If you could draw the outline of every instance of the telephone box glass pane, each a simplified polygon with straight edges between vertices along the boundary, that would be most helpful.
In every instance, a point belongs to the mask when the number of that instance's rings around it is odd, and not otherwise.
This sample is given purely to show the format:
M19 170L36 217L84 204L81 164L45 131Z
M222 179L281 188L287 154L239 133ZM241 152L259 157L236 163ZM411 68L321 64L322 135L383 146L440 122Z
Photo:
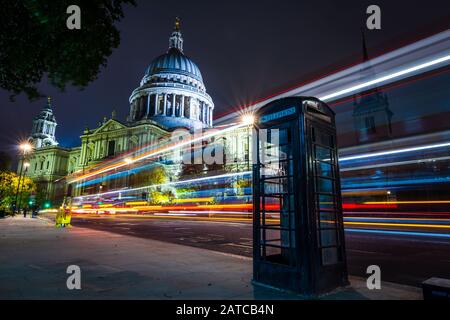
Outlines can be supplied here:
M334 228L336 225L336 217L335 212L329 211L331 212L320 212L320 228L324 229L324 228L328 229L330 228Z
M332 162L331 151L330 149L319 146L316 146L315 150L316 156L316 160L327 162Z
M331 164L324 162L317 161L316 166L317 175L319 176L326 177L332 177L333 167Z
M333 193L333 181L328 179L318 178L317 179L317 192L326 193Z
M322 229L320 233L321 237L321 243L322 247L324 247L335 246L337 243L336 230L332 229L328 230L329 229Z
M295 242L294 235L292 231L295 210L294 205L294 195L293 178L294 166L293 162L292 127L264 129L259 130L259 143L260 161L261 165L259 170L261 195L260 199L261 245L261 249L262 259L273 262L284 264L293 264L292 250L295 246Z
M322 265L331 265L340 262L339 253L339 244L336 213L337 207L336 182L337 170L337 166L335 154L333 137L318 126L312 125L311 130L313 138L312 144L313 156L313 163L316 197L317 227L317 234L319 245L321 251Z

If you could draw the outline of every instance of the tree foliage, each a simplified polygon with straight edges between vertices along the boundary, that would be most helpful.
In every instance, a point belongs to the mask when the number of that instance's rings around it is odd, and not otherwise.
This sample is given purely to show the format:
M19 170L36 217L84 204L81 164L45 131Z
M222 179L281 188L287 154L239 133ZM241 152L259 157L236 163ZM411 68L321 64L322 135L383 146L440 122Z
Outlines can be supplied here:
M164 166L160 165L157 166L153 167L152 169L148 171L146 179L147 184L156 185L162 184L168 181L167 173Z
M0 211L9 211L11 207L15 201L17 189L19 182L19 177L16 173L4 171L0 173ZM26 177L22 177L20 184L20 190L18 200L23 208L26 205L31 194L32 193L36 192L36 185L30 178Z
M149 202L154 205L161 205L171 203L175 198L175 196L172 190L167 190L163 191L152 190L149 194Z
M108 57L112 54L112 50L120 45L120 34L114 24L123 17L123 4L130 4L135 5L135 0L16 0L12 1L1 1L0 22L0 86L11 93L11 98L21 93L25 93L31 100L42 96L36 87L46 74L51 83L62 91L68 84L81 88L97 78L101 68L106 66ZM70 15L65 12L70 5L78 5L81 10L81 30L69 30L65 24Z

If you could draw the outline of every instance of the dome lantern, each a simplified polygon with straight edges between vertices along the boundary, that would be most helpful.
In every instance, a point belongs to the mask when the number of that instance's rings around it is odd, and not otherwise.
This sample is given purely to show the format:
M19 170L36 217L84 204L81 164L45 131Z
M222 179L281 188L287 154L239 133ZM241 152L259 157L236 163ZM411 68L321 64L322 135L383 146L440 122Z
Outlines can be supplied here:
M181 27L181 21L179 17L176 17L175 22L174 30L169 40L169 50L173 49L177 49L181 52L183 52L183 40L181 32L180 33Z

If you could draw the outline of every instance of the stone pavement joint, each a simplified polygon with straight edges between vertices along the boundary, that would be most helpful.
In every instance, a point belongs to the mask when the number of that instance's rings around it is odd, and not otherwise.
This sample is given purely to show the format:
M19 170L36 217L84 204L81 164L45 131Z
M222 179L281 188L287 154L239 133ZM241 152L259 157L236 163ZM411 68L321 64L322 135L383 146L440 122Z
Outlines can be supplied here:
M45 220L19 217L0 219L0 299L190 299L227 300L262 299L266 300L279 299L303 299L297 295L252 285L252 260L209 250L78 227L67 229L56 229L52 222ZM421 289L396 284L383 282L381 290L367 290L365 279L350 277L352 286L322 297L322 299L381 299L392 299L401 300L422 299ZM66 270L69 265L78 265L81 269L81 290L68 290L66 286L67 277Z

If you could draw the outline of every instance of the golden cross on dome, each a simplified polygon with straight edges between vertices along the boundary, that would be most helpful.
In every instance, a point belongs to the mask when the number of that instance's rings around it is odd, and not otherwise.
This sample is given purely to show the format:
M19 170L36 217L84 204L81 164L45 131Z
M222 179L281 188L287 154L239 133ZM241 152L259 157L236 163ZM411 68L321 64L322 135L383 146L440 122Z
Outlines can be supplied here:
M174 30L178 32L180 31L181 27L181 19L178 17L175 18L175 23Z

